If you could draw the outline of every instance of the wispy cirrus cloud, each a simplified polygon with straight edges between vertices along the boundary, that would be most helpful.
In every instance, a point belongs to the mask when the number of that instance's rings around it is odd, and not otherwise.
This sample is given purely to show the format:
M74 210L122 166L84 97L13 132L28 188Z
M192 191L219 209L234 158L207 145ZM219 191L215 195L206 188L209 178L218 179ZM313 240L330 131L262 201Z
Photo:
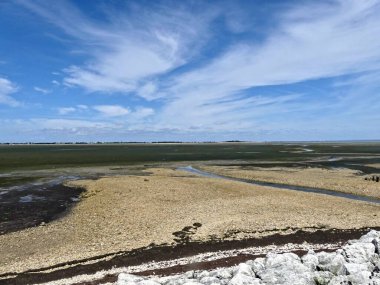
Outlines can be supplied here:
M4 104L9 106L14 107L20 106L20 102L19 102L13 98L12 97L11 95L17 92L19 88L13 83L9 80L5 78L0 77L0 104Z
M62 108L58 108L58 113L61 115L65 115L75 112L77 109L73 107L60 107Z
M124 116L130 113L130 111L129 109L122 106L116 105L100 105L96 106L92 106L94 107L92 108L99 112L104 116L109 117L113 117Z
M80 113L88 111L89 107L87 105L79 104L80 105L65 107L60 107L55 109L57 110L59 115L67 115L76 113Z
M47 94L51 93L51 90L50 90L36 86L33 88L33 89L38 92L43 94Z
M307 1L286 3L270 15L270 25L255 26L257 17L255 5L241 6L248 9L229 9L235 5L211 6L185 3L163 2L148 7L137 4L122 6L118 12L105 4L101 21L97 21L69 2L61 1L54 7L43 1L19 1L25 6L65 32L75 43L75 51L79 50L83 60L78 60L73 64L69 63L59 76L63 78L52 83L57 86L81 87L90 92L102 92L122 96L127 93L136 103L120 101L115 105L92 102L85 111L106 121L126 120L122 125L125 130L136 129L155 132L227 132L231 130L243 133L258 132L287 134L293 132L334 134L347 132L347 121L356 129L377 116L376 109L380 108L377 90L380 65L380 1L339 1ZM329 80L317 91L307 86L308 81ZM65 114L77 114L81 109L73 104L72 110ZM306 83L302 88L292 87L301 83ZM252 37L251 33L259 33L261 37ZM372 87L368 88L369 81L373 82ZM355 115L355 122L349 119Z
M208 23L214 18L214 13L204 13L200 8L197 14L187 12L185 5L176 4L176 9L169 8L159 4L153 4L151 9L147 10L136 5L126 6L125 9L131 9L132 14L127 15L115 10L104 10L105 14L109 14L106 23L99 24L86 17L79 9L67 2L62 1L53 6L43 1L18 1L23 5L33 11L61 29L67 34L77 40L79 45L83 47L88 58L87 62L81 65L71 65L64 69L65 77L63 81L67 86L80 86L91 92L99 91L106 92L130 92L142 89L141 93L145 93L147 88L143 81L147 78L165 73L185 63L190 55L200 46L207 34Z
M133 118L136 119L143 119L151 116L155 114L155 110L151 108L147 107L143 107L139 106L135 108L135 109L132 113Z
M57 108L59 115L65 115L63 116L70 115L81 116L95 112L103 119L109 119L128 116L128 121L134 121L146 118L151 116L155 114L155 110L149 107L137 106L132 109L131 108L119 105L95 105L91 106L85 105L75 105L77 106L63 107Z
M279 17L279 27L268 35L262 43L240 42L229 47L225 53L213 59L203 67L172 77L171 86L161 94L171 98L160 116L160 123L173 122L191 127L193 122L197 122L200 128L217 123L224 126L223 121L232 121L238 126L245 125L249 119L249 126L254 126L257 118L275 110L281 113L286 112L297 101L300 110L307 108L308 96L293 97L286 95L274 94L266 95L271 102L264 106L256 103L264 97L253 91L245 93L247 98L241 98L241 94L245 90L257 87L294 84L299 82L324 78L331 78L363 72L374 72L380 70L380 19L378 15L380 8L379 1L332 1L334 2L315 3L291 7ZM327 101L324 106L315 105L322 108L331 103Z
M27 121L22 121L24 124L28 122L30 124L35 124L35 126L38 126L37 129L56 130L71 130L76 131L80 129L89 129L87 130L96 129L101 129L114 128L118 127L115 124L98 121L83 120L67 119L32 119ZM36 127L31 128L36 130Z

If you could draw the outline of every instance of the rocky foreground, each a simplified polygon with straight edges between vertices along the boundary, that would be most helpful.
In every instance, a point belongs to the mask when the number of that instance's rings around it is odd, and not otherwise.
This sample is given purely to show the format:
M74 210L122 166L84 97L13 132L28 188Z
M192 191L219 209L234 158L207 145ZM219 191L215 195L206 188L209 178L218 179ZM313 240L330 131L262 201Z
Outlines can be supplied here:
M250 284L254 285L264 284L311 285L318 285L327 284L332 285L349 284L354 285L359 284L380 285L380 231L371 231L359 239L349 241L346 245L334 252L329 253L325 252L321 252L317 253L310 251L305 255L300 258L295 253L286 253L280 254L270 253L264 258L259 258L242 263L237 266L228 268L222 268L210 271L192 271L179 275L163 277L144 277L121 273L118 278L117 285L195 285L199 284L212 285L246 285Z

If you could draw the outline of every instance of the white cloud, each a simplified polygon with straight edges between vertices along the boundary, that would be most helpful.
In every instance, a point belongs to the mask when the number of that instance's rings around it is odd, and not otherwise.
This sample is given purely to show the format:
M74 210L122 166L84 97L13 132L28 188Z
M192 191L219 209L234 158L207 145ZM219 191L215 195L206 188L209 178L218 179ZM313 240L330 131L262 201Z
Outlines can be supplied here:
M57 86L60 86L60 83L56 80L52 80L51 83Z
M8 126L12 131L12 126L20 130L26 131L45 130L68 130L76 128L90 128L98 129L105 128L120 128L117 124L100 121L83 120L65 119L38 118L37 118L33 118L29 119L0 119L0 121L4 126Z
M111 12L104 9L105 14L110 13L108 23L98 24L83 15L79 9L67 2L62 2L53 6L41 1L32 2L28 1L20 1L23 5L46 19L63 30L69 35L77 39L80 45L85 46L89 59L85 64L70 66L63 70L66 75L64 83L69 86L80 86L91 92L99 91L108 92L127 92L134 91L139 88L140 80L166 72L185 63L188 57L196 51L198 46L202 44L204 39L208 34L204 32L208 27L208 23L215 17L214 13L206 13L199 8L195 13L188 13L185 5L177 4L175 9L165 7L161 5L152 5L151 9L135 5L128 8L134 10L132 14L127 15L115 10Z
M31 124L35 124L36 128L40 129L59 130L77 129L82 128L96 129L103 128L111 128L116 126L117 125L105 122L100 122L84 120L61 119L33 119L29 121Z
M2 133L0 140L4 142L7 141L14 141L16 137L20 141L30 141L39 142L44 141L48 142L67 141L82 141L97 140L101 137L107 137L109 138L112 133L118 132L122 127L118 124L100 121L83 120L63 119L39 118L32 118L34 119L22 120L0 120L1 124L0 128Z
M0 77L0 104L4 104L13 107L19 106L20 104L18 101L11 97L11 93L12 94L18 91L18 87L13 83L9 80L5 78Z
M34 90L41 93L46 94L50 93L52 91L50 90L38 87L34 87Z
M377 1L344 1L336 5L318 7L324 11L314 19L314 12L308 16L309 7L299 8L288 13L293 17L288 16L277 32L273 34L261 45L255 45L241 44L233 46L223 55L204 68L190 72L178 78L176 83L182 88L186 88L190 86L204 86L211 87L226 84L237 89L259 86L285 84L318 78L329 77L375 69L379 69L380 51L380 20L378 16L380 9ZM304 15L301 20L294 15Z
M155 113L154 109L145 107L137 107L132 114L135 117L133 118L141 119L154 115Z
M87 110L88 108L88 106L86 105L81 104L76 106L78 109Z
M73 107L60 107L62 108L58 108L58 113L61 115L67 115L67 114L75 112L77 110Z
M76 112L82 112L82 113L88 110L90 108L86 105L80 104L73 107L64 107L58 108L58 113L61 115L65 115Z
M150 81L142 85L141 86L137 91L137 92L139 96L144 98L147 100L151 100L157 98L157 93L158 89L156 84L155 83Z
M272 94L267 96L278 101L271 103L272 107L264 106L258 106L255 98L242 100L241 95L248 88L273 85L290 84L312 79L329 78L366 71L370 72L380 70L380 19L378 15L380 11L379 1L338 1L325 4L297 5L281 16L278 29L273 32L261 43L240 43L233 45L222 55L214 59L203 67L172 77L169 88L162 91L168 102L163 108L158 125L171 125L181 127L217 128L218 124L224 127L230 126L225 121L233 122L234 126L255 126L255 121L263 110L278 110L282 113L294 104L294 100L282 100L283 96ZM220 102L229 102L224 104Z
M141 124L143 119L149 117L155 114L154 109L146 107L140 106L137 107L132 111L128 108L118 105L101 105L89 106L81 104L74 107L64 107L58 108L59 115L66 115L75 112L84 112L90 109L92 109L100 113L101 116L110 118L117 117L123 117L128 115L129 119L133 121L139 120Z
M100 105L96 106L93 106L93 110L94 109L102 114L103 116L108 117L113 117L124 116L130 113L130 111L129 109L122 106L116 105Z
M128 108L117 105L88 106L105 117L120 117L128 115L128 119L140 122L139 127L152 130L213 131L264 129L268 131L296 127L308 128L306 123L295 120L288 124L278 117L291 113L330 108L328 101L320 102L310 99L310 95L277 91L264 95L250 88L266 86L285 85L305 81L366 73L365 77L355 79L363 85L364 81L380 71L380 1L341 1L296 3L293 7L287 3L285 12L276 11L274 18L275 27L262 27L265 38L250 40L248 36L238 36L216 54L207 49L200 63L195 56L206 39L212 36L209 25L222 8L213 14L208 10L204 13L190 13L180 9L172 9L156 6L141 13L138 9L130 17L113 11L107 21L96 23L85 17L78 9L66 2L61 2L54 7L41 1L25 1L24 5L36 12L77 40L78 49L87 51L88 60L80 64L69 66L64 70L64 85L84 87L87 91L119 92L130 92L147 100L161 99L157 111L146 107ZM226 25L230 32L237 34L252 31L250 18L254 24L254 14L247 10L241 20L238 14L223 11L228 17ZM367 104L356 104L362 100L358 96L344 94L344 99L334 99L334 106L340 110L347 106L351 113L358 115ZM373 103L371 110L377 106L372 97L365 101ZM327 120L335 116L319 121L328 126ZM357 94L369 94L361 90ZM305 105L312 100L312 106ZM176 69L189 63L185 68Z

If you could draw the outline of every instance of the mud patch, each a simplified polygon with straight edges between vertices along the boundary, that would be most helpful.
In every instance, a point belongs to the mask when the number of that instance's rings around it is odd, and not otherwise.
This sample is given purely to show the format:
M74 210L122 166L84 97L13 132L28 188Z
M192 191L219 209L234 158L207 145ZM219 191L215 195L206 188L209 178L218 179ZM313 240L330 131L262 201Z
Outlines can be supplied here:
M57 185L41 189L37 189L22 191L12 190L2 194L0 205L0 235L47 223L59 217L75 203L79 199L80 194L85 190L81 188L73 188L61 185Z
M181 231L174 232L173 235L175 236L174 241L179 244L185 244L190 242L192 237L196 232L198 228L202 226L202 224L197 222L192 225L193 226L188 226L184 227Z

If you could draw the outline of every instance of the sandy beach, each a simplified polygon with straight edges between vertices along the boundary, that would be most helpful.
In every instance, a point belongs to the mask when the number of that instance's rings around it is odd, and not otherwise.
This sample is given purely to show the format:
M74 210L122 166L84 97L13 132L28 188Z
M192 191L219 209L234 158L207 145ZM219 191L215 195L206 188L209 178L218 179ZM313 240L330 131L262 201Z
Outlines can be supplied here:
M64 217L46 225L32 228L0 236L1 274L41 268L121 251L126 251L151 245L176 244L187 241L205 241L219 239L238 239L267 236L277 233L291 233L298 229L303 229L312 231L318 228L327 229L333 228L340 229L371 227L379 227L380 207L372 204L315 194L303 193L249 185L244 183L199 177L183 172L170 169L155 168L149 170L151 176L122 176L71 182L71 186L83 187L87 189L81 201Z

